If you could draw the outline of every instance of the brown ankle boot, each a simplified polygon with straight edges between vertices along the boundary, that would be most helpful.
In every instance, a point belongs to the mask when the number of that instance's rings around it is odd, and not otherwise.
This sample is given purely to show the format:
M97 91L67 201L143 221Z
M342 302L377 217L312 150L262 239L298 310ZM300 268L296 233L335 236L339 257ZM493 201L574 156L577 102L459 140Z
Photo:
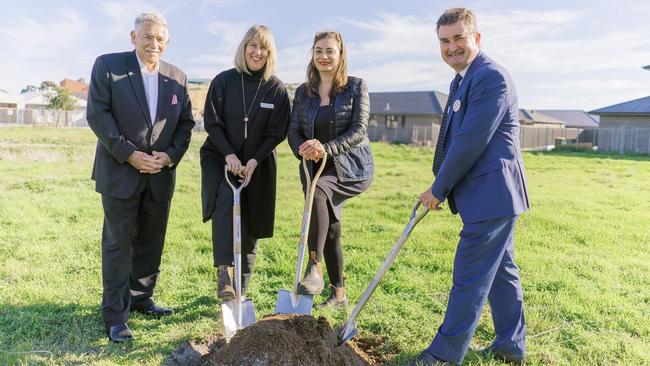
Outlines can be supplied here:
M298 294L302 294L317 295L322 293L324 287L322 263L316 261L316 252L312 251L310 254L310 258L308 262L307 267L303 279L299 285L297 291Z
M317 306L320 308L335 308L344 307L349 304L347 297L345 293L345 287L335 287L330 285L331 289L330 295L327 300Z
M225 301L232 300L235 296L235 292L232 286L228 265L219 265L217 273L218 275L218 285L217 296L220 300Z

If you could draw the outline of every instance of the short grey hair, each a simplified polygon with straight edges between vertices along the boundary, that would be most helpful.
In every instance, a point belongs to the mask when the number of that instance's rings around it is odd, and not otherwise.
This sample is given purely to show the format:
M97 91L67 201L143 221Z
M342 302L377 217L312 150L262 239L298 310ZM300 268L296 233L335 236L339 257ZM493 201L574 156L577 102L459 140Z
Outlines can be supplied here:
M141 26L143 22L152 22L158 24L162 26L166 29L168 29L168 25L167 20L163 15L157 12L147 12L139 15L135 20L135 29L136 35L139 31Z

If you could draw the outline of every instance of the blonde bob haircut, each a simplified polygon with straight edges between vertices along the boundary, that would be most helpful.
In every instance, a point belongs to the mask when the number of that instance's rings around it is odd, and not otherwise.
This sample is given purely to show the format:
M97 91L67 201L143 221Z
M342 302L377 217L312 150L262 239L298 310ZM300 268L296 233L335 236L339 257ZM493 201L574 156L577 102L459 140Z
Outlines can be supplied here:
M234 65L237 71L241 73L245 72L250 75L251 73L246 64L246 48L248 43L257 36L261 40L262 46L269 50L262 77L264 80L268 80L276 71L277 65L277 60L275 43L273 35L270 29L264 25L254 25L246 32L237 49L234 61Z

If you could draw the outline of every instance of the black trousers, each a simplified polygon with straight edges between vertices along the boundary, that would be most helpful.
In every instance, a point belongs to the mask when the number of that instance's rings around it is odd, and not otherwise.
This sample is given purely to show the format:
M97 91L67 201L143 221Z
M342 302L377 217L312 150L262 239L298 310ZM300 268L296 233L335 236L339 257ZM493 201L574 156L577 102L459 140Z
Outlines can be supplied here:
M102 201L104 212L104 221L102 237L102 269L103 291L102 311L106 327L127 322L131 303L152 301L153 293L159 272L171 200L160 202L154 200L148 180L144 178L140 183L133 197L126 199L118 199L102 195Z
M345 287L343 272L344 268L344 257L341 242L341 223L337 218L328 202L328 196L318 185L315 191L309 232L308 243L309 251L316 251L316 260L320 262L324 258L330 284L335 287Z
M217 194L218 196L217 207L212 214L211 220L212 224L212 237L214 266L225 265L232 266L234 262L233 245L233 192L224 180L219 186ZM241 279L242 287L246 290L250 281L255 263L258 239L250 236L249 230L250 214L245 203L247 198L243 191L240 197L241 229L241 253L242 257L241 264Z

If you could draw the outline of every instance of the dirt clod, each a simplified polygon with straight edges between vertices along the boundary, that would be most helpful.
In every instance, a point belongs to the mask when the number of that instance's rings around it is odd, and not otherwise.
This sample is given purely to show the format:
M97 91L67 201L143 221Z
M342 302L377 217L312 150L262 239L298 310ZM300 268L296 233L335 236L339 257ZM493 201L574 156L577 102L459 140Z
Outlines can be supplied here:
M273 315L260 320L256 323L238 332L229 342L218 349L213 346L213 351L203 357L201 364L208 366L233 366L237 365L268 366L302 365L307 366L374 366L386 361L380 355L367 355L354 340L337 348L337 337L328 320L323 317L315 318L311 316L283 315ZM376 339L369 343L377 343Z

